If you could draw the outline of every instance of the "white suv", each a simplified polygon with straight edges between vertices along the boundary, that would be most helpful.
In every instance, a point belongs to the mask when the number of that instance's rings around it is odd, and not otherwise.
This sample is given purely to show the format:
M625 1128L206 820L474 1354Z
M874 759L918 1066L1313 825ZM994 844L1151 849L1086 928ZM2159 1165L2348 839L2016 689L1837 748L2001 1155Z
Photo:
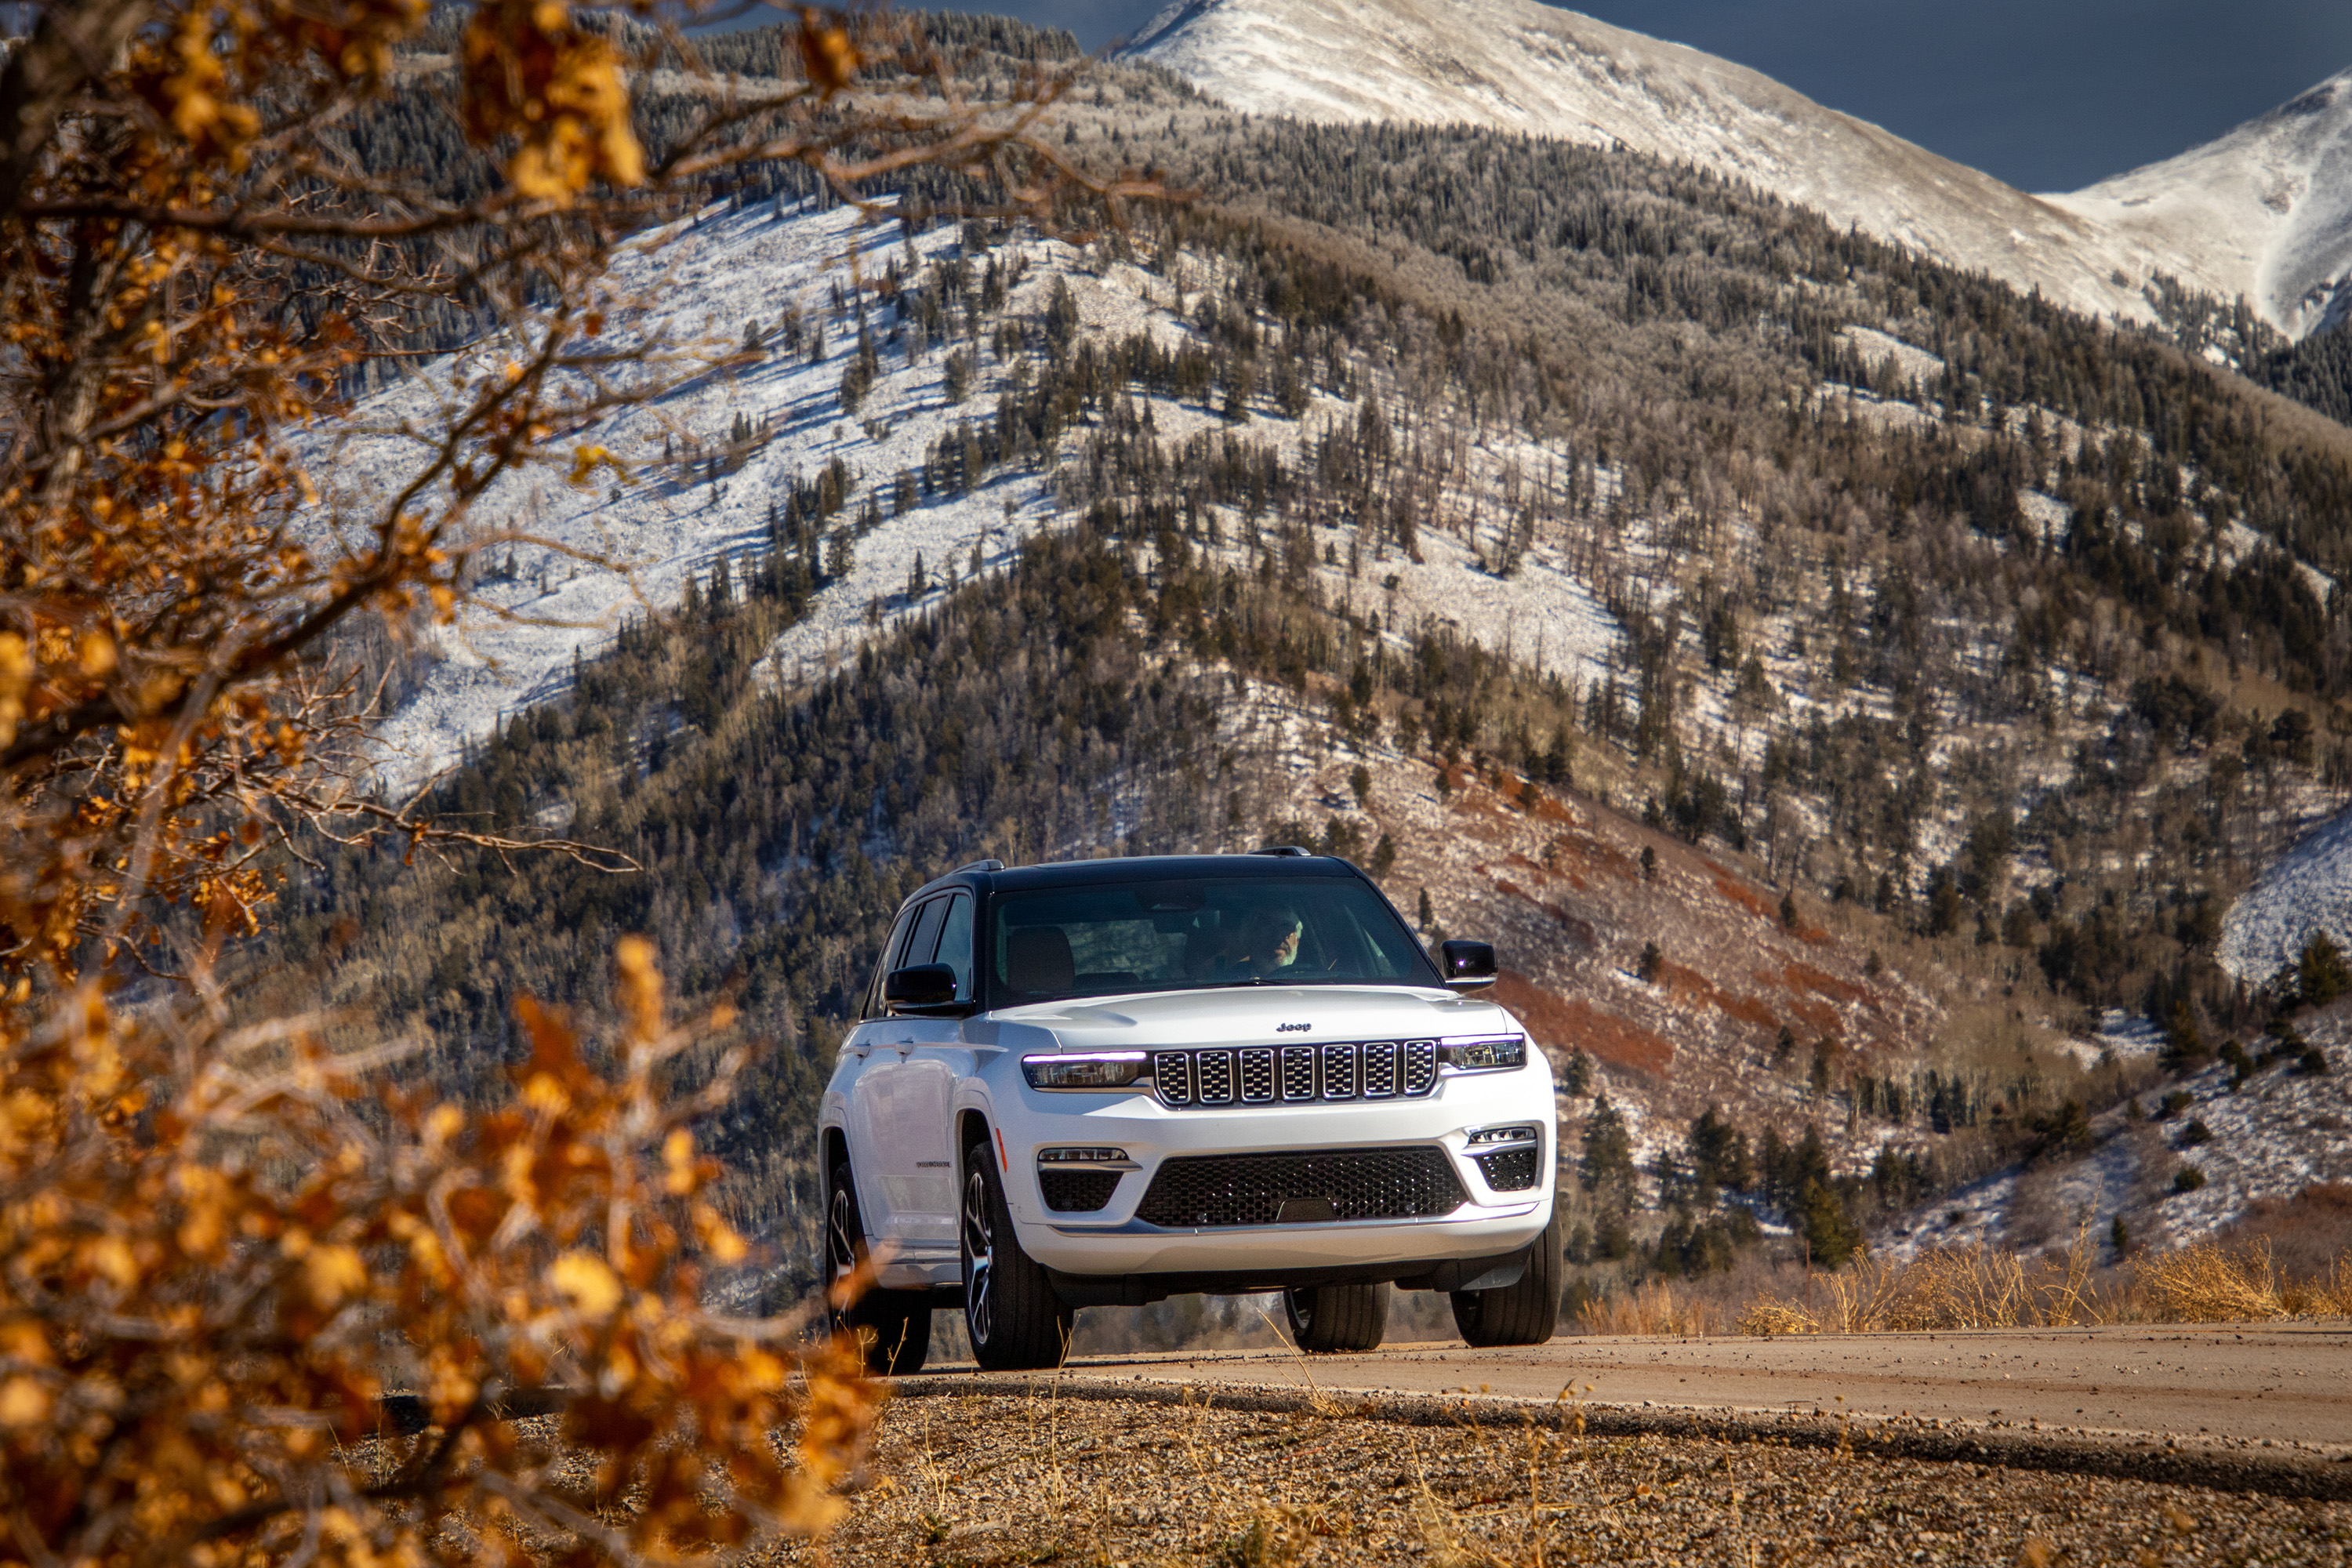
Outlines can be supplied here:
M1468 993L1494 982L1493 951L1481 942L1446 942L1435 964L1379 889L1349 862L1287 847L1247 855L1089 860L1008 870L993 860L960 868L919 890L901 910L822 1102L819 1136L827 1184L828 1253L836 1281L872 1260L879 1282L845 1312L877 1370L908 1372L923 1363L933 1306L961 1301L976 1360L995 1370L1055 1364L1064 1353L1076 1307L1152 1302L1176 1293L1283 1291L1292 1332L1307 1351L1370 1350L1381 1341L1391 1285L1450 1292L1456 1325L1471 1345L1541 1343L1554 1332L1562 1254L1553 1201L1556 1126L1550 1068L1510 1014Z

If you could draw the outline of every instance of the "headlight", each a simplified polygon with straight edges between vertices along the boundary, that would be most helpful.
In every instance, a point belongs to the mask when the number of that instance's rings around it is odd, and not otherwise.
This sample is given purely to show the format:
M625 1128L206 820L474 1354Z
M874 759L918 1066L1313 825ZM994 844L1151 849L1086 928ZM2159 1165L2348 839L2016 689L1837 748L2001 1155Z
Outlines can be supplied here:
M1027 1057L1023 1061L1024 1074L1032 1088L1060 1090L1105 1090L1127 1088L1148 1074L1149 1061L1145 1052L1118 1052L1080 1055Z
M1455 1073L1502 1070L1523 1068L1527 1062L1527 1043L1524 1036L1448 1039L1439 1042L1439 1058L1443 1069Z

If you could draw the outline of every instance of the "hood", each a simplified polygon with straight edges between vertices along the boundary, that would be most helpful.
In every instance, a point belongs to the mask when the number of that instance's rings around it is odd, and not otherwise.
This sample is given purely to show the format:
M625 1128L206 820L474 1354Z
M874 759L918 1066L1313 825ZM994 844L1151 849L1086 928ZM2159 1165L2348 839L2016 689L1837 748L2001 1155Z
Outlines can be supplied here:
M1295 1045L1474 1035L1521 1029L1509 1014L1493 1002L1436 989L1388 986L1281 986L1266 985L1074 999L1005 1009L994 1015L995 1022L1042 1030L1063 1050L1146 1049L1189 1046Z

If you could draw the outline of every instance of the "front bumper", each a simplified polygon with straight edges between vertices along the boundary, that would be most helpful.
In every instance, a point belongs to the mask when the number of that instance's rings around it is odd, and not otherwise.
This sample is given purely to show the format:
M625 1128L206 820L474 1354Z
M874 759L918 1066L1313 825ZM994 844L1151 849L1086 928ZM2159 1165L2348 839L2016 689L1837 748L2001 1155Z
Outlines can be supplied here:
M1383 1102L1320 1102L1214 1109L1170 1109L1148 1093L1061 1093L1024 1089L996 1107L1007 1199L1022 1250L1050 1269L1067 1276L1176 1275L1244 1279L1486 1258L1521 1251L1550 1220L1557 1136L1549 1074L1538 1064L1517 1071L1447 1076L1427 1098ZM1163 1162L1178 1157L1431 1147L1443 1151L1467 1201L1447 1213L1403 1218L1332 1219L1308 1223L1174 1226L1149 1223L1137 1214ZM1103 1208L1084 1213L1049 1209L1038 1182L1041 1150L1119 1149L1130 1163ZM1468 1148L1472 1130L1517 1123L1538 1129L1535 1184L1519 1191L1496 1191Z

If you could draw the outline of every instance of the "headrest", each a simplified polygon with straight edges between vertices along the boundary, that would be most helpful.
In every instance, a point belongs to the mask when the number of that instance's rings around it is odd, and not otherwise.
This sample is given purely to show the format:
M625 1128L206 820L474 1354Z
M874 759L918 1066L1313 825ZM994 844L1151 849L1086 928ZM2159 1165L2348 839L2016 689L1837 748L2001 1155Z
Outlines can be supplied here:
M1016 991L1036 994L1066 994L1075 988L1074 961L1067 937L1058 926L1015 927L1008 934L1006 983Z

